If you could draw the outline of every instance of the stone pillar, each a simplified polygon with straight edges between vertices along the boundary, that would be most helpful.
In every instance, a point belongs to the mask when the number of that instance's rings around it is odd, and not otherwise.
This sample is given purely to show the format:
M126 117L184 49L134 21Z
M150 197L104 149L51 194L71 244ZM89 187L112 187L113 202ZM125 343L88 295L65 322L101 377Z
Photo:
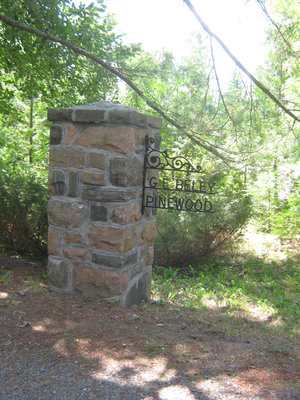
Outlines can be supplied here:
M92 104L59 110L48 110L48 120L53 121L50 134L49 177L49 190L51 197L48 204L48 221L49 225L48 242L48 288L53 291L72 292L117 302L125 306L138 303L150 295L153 255L153 246L156 234L156 220L150 208L146 210L145 215L141 214L144 151L146 134L154 138L158 147L160 139L161 118L144 115L130 108L106 102Z

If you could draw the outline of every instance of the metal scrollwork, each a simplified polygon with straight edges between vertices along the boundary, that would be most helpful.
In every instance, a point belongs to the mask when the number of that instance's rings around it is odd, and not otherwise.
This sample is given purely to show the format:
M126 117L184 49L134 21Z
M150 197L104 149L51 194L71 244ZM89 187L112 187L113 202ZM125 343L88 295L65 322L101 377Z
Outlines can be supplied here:
M142 215L145 208L174 210L179 211L210 213L214 213L213 204L208 198L216 193L214 190L215 184L205 179L201 166L194 167L184 156L170 156L168 150L162 150L155 149L155 140L146 135L144 162L143 179L142 202ZM156 173L147 174L147 170L161 170L160 174ZM163 171L172 171L172 174L168 172L164 173Z
M146 137L146 168L177 171L184 172L194 172L199 173L201 169L201 166L194 167L185 157L181 156L172 157L169 155L167 150L162 150L164 151L157 150L152 146L155 142L153 138Z

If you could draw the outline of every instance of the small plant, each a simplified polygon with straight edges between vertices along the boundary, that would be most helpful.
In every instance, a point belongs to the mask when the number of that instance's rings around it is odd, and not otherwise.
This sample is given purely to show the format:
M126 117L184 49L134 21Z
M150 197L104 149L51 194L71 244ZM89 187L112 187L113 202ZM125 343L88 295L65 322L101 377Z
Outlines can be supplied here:
M5 307L6 307L10 304L14 304L13 303L11 300L7 299L2 303L0 303L0 306Z
M142 344L142 350L146 353L150 355L156 355L168 350L169 346L168 344L164 343L160 343L154 340L150 342L146 342L143 346Z
M5 272L4 273L4 274L0 276L0 283L4 283L8 281L11 274L11 271L9 270Z
M42 272L40 276L39 275L37 276L27 275L26 280L28 288L34 291L40 291L45 289L45 281L46 283L45 276L46 278L45 273Z
M146 305L145 303L141 305L141 309L142 311L147 312L151 311L151 307L150 309L147 304Z

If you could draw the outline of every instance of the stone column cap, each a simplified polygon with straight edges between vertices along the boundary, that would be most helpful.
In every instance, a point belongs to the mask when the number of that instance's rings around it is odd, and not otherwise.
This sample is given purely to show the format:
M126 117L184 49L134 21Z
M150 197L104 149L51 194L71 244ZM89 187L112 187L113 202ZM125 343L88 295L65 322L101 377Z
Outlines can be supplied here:
M124 106L106 101L102 101L84 105L80 105L63 109L48 109L48 121L70 121L80 123L121 123L145 128L149 127L154 128L161 129L162 125L162 119L158 117L143 114L137 111L133 108Z

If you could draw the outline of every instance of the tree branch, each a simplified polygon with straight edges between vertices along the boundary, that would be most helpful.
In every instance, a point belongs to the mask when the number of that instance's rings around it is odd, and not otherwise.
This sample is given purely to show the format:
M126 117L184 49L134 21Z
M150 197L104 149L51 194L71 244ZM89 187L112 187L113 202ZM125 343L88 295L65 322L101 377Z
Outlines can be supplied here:
M74 51L75 53L80 54L93 61L124 81L136 93L145 101L145 103L160 115L164 119L200 146L217 157L223 160L227 164L235 161L231 158L229 158L220 153L215 146L211 144L207 141L198 137L192 132L188 132L185 128L172 118L165 113L159 106L148 98L131 80L118 69L112 66L98 57L75 45L74 45L68 41L56 36L36 29L32 27L16 21L12 20L4 15L0 14L0 21L2 21L6 24L13 27L30 33L42 38L59 44ZM222 149L219 147L220 150L226 152L226 149Z
M297 59L299 58L295 51L293 49L291 45L285 37L281 31L280 27L276 24L270 16L264 4L261 0L257 0L257 1L261 8L264 13L270 21L274 26L280 35L287 46L290 50L293 56Z
M212 40L212 38L210 38L210 43L211 55L215 77L217 83L219 94L225 110L228 117L231 121L233 125L234 129L235 133L236 131L236 126L234 121L230 113L226 104L220 84L216 67L214 55Z
M254 84L258 87L278 106L287 114L291 117L296 121L300 122L300 119L293 113L282 104L272 93L269 89L268 89L251 74L240 62L231 52L221 39L217 35L213 33L201 18L194 8L192 4L189 0L183 0L197 20L205 31L207 32L209 36L214 38L221 46L227 54L235 63L251 80Z

